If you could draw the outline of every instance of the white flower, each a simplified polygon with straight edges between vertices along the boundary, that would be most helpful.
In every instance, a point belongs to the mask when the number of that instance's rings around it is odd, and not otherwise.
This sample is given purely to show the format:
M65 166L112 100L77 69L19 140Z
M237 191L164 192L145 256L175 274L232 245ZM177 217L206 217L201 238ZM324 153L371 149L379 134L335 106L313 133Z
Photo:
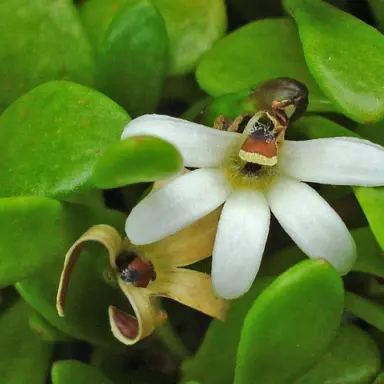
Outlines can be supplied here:
M145 134L161 137L174 145L181 153L186 167L201 168L177 177L164 187L143 199L132 211L126 222L127 236L136 244L148 244L173 234L224 204L220 218L213 251L212 277L215 290L223 298L232 299L244 294L250 287L258 271L269 231L271 210L282 226L302 251L312 258L325 258L343 275L351 270L356 258L355 244L345 224L325 200L314 189L302 182L310 182L339 185L384 186L384 148L365 140L344 137L299 141L286 141L279 148L277 165L262 167L262 174L257 170L246 175L241 173L239 151L244 143L244 135L234 132L221 131L173 117L157 115L146 115L129 122L121 138Z

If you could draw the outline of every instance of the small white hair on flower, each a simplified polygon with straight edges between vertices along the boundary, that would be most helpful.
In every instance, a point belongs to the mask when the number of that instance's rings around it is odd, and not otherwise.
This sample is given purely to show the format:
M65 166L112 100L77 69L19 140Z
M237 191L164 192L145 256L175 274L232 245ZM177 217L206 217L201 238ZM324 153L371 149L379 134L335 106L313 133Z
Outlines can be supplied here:
M239 152L244 147L245 138L244 134L215 129L174 117L157 115L145 115L133 120L125 127L122 138L144 134L157 136L172 143L181 153L186 167L200 168L177 177L165 186L146 197L133 209L126 222L126 233L134 244L149 244L175 233L224 204L219 221L213 252L212 271L212 281L217 294L226 299L234 299L248 291L259 269L270 226L270 210L300 249L311 258L323 258L335 267L341 275L350 271L355 262L356 252L354 241L343 221L324 199L305 182L339 185L384 186L384 148L366 140L342 137L297 141L282 140L278 146L278 162L271 167L261 161L257 164L247 163L240 159ZM271 148L262 147L256 142L256 156L265 150L266 159L276 155ZM248 120L248 125L265 118L262 113Z

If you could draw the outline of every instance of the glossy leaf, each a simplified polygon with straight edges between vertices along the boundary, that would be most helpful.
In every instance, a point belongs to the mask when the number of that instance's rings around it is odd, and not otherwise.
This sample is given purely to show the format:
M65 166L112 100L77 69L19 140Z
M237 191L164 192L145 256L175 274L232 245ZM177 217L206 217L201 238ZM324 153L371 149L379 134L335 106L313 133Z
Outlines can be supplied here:
M74 360L63 360L55 363L52 368L52 383L55 384L81 383L82 384L114 384L106 377L94 367L90 365Z
M89 252L83 251L76 264L72 275L67 297L65 311L65 317L59 317L56 308L56 297L61 271L63 267L64 258L48 266L39 274L17 283L16 287L20 294L27 302L56 328L69 335L96 345L117 349L120 345L111 333L108 316L108 306L113 305L129 313L129 304L113 280L114 273L110 268L106 253L95 247L90 247Z
M384 332L384 305L377 303L366 298L355 294L351 292L347 292L345 299L345 307L356 316L362 319L368 323L379 329L380 331Z
M92 50L85 36L77 17L75 8L70 0L57 1L45 0L35 1L13 0L0 2L0 13L2 17L0 28L1 43L0 52L0 112L20 96L40 84L53 80L70 80L87 85L92 84L93 72L93 61Z
M0 221L1 225L0 238L0 285L7 285L21 280L42 269L46 265L57 260L62 260L65 254L75 240L93 224L109 223L122 229L125 218L122 214L104 209L91 209L84 206L61 202L43 197L15 197L0 199Z
M172 76L192 71L203 54L210 49L215 42L223 35L226 29L226 12L224 0L152 0L164 19L170 41L170 65L169 72Z
M293 16L296 21L306 60L310 70L323 92L341 108L345 115L358 122L372 122L381 120L384 116L384 72L381 67L384 56L384 36L375 29L349 14L338 9L324 1L318 0L285 0L284 5L288 12Z
M50 323L39 313L33 310L32 309L29 318L29 325L32 330L43 340L49 342L64 342L72 340L68 335L62 332L56 328Z
M331 110L331 104L322 93L311 76L305 62L302 52L301 46L294 23L290 20L285 18L267 19L251 23L233 32L218 42L203 58L199 64L196 74L200 86L210 95L216 97L254 87L264 81L272 78L284 76L292 77L304 83L309 90L310 105L317 105L317 110Z
M378 348L372 339L366 333L356 326L350 325L345 325L340 330L340 332L330 345L326 353L316 364L316 365L298 380L293 384L322 384L326 383L333 384L371 384L380 367L380 354Z
M290 382L316 362L326 350L338 331L343 311L344 292L342 280L334 268L324 260L308 260L296 265L277 278L258 298L254 303L245 318L238 349L235 379L236 384L254 383L255 377L260 384L274 383L274 384Z
M37 334L30 329L28 322L29 307L23 300L19 300L18 302L8 309L0 318L0 337L1 341L0 356L0 372L1 382L5 384L18 384L22 383L37 384L44 383L52 353L52 345L43 341Z
M168 178L181 170L183 166L183 161L181 155L173 145L168 142L152 136L135 136L121 141L109 147L97 163L93 177L93 183L98 187L103 189L120 187L129 184L141 182L151 182L157 180Z
M244 318L249 309L260 293L273 279L264 277L256 279L250 291L233 303L229 311L225 322L213 320L196 355L190 359L185 361L183 367L183 382L190 380L200 381L201 383L218 384L232 384L233 382L236 360L236 353Z
M158 103L168 66L168 38L163 19L150 0L131 0L113 20L107 31L101 44L99 56L97 61L96 78L96 87L124 107L133 117L153 111Z
M1 159L0 176L1 182L0 195L4 197L23 195L36 195L61 198L93 188L90 179L95 163L106 148L111 144L119 140L124 126L129 120L129 116L116 104L100 93L77 84L66 82L51 82L38 87L19 99L7 109L0 118L0 147Z

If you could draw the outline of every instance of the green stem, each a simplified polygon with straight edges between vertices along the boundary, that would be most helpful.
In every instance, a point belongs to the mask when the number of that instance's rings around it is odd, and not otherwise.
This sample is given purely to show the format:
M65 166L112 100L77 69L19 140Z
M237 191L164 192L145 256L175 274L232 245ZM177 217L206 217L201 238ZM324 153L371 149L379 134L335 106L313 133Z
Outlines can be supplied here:
M187 348L174 331L168 320L161 326L155 329L158 336L169 349L173 354L181 360L183 360L190 356L190 354Z

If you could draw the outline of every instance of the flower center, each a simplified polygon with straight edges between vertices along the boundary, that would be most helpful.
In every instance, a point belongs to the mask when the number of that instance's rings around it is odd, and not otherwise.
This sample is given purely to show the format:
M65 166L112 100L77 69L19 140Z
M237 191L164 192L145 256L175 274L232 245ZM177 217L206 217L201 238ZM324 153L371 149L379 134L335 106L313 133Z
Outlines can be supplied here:
M279 173L278 160L278 153L284 142L284 136L288 120L283 119L273 112L261 111L253 115L247 114L239 116L231 122L225 121L224 117L219 117L213 126L217 129L221 129L234 132L241 133L242 137L238 144L232 148L228 156L227 160L223 165L227 178L234 188L266 189L274 182Z
M132 284L137 287L143 288L147 287L150 281L154 281L156 278L156 274L153 265L151 261L144 260L137 255L134 251L129 250L125 250L120 253L116 259L116 265L121 279L126 282Z

